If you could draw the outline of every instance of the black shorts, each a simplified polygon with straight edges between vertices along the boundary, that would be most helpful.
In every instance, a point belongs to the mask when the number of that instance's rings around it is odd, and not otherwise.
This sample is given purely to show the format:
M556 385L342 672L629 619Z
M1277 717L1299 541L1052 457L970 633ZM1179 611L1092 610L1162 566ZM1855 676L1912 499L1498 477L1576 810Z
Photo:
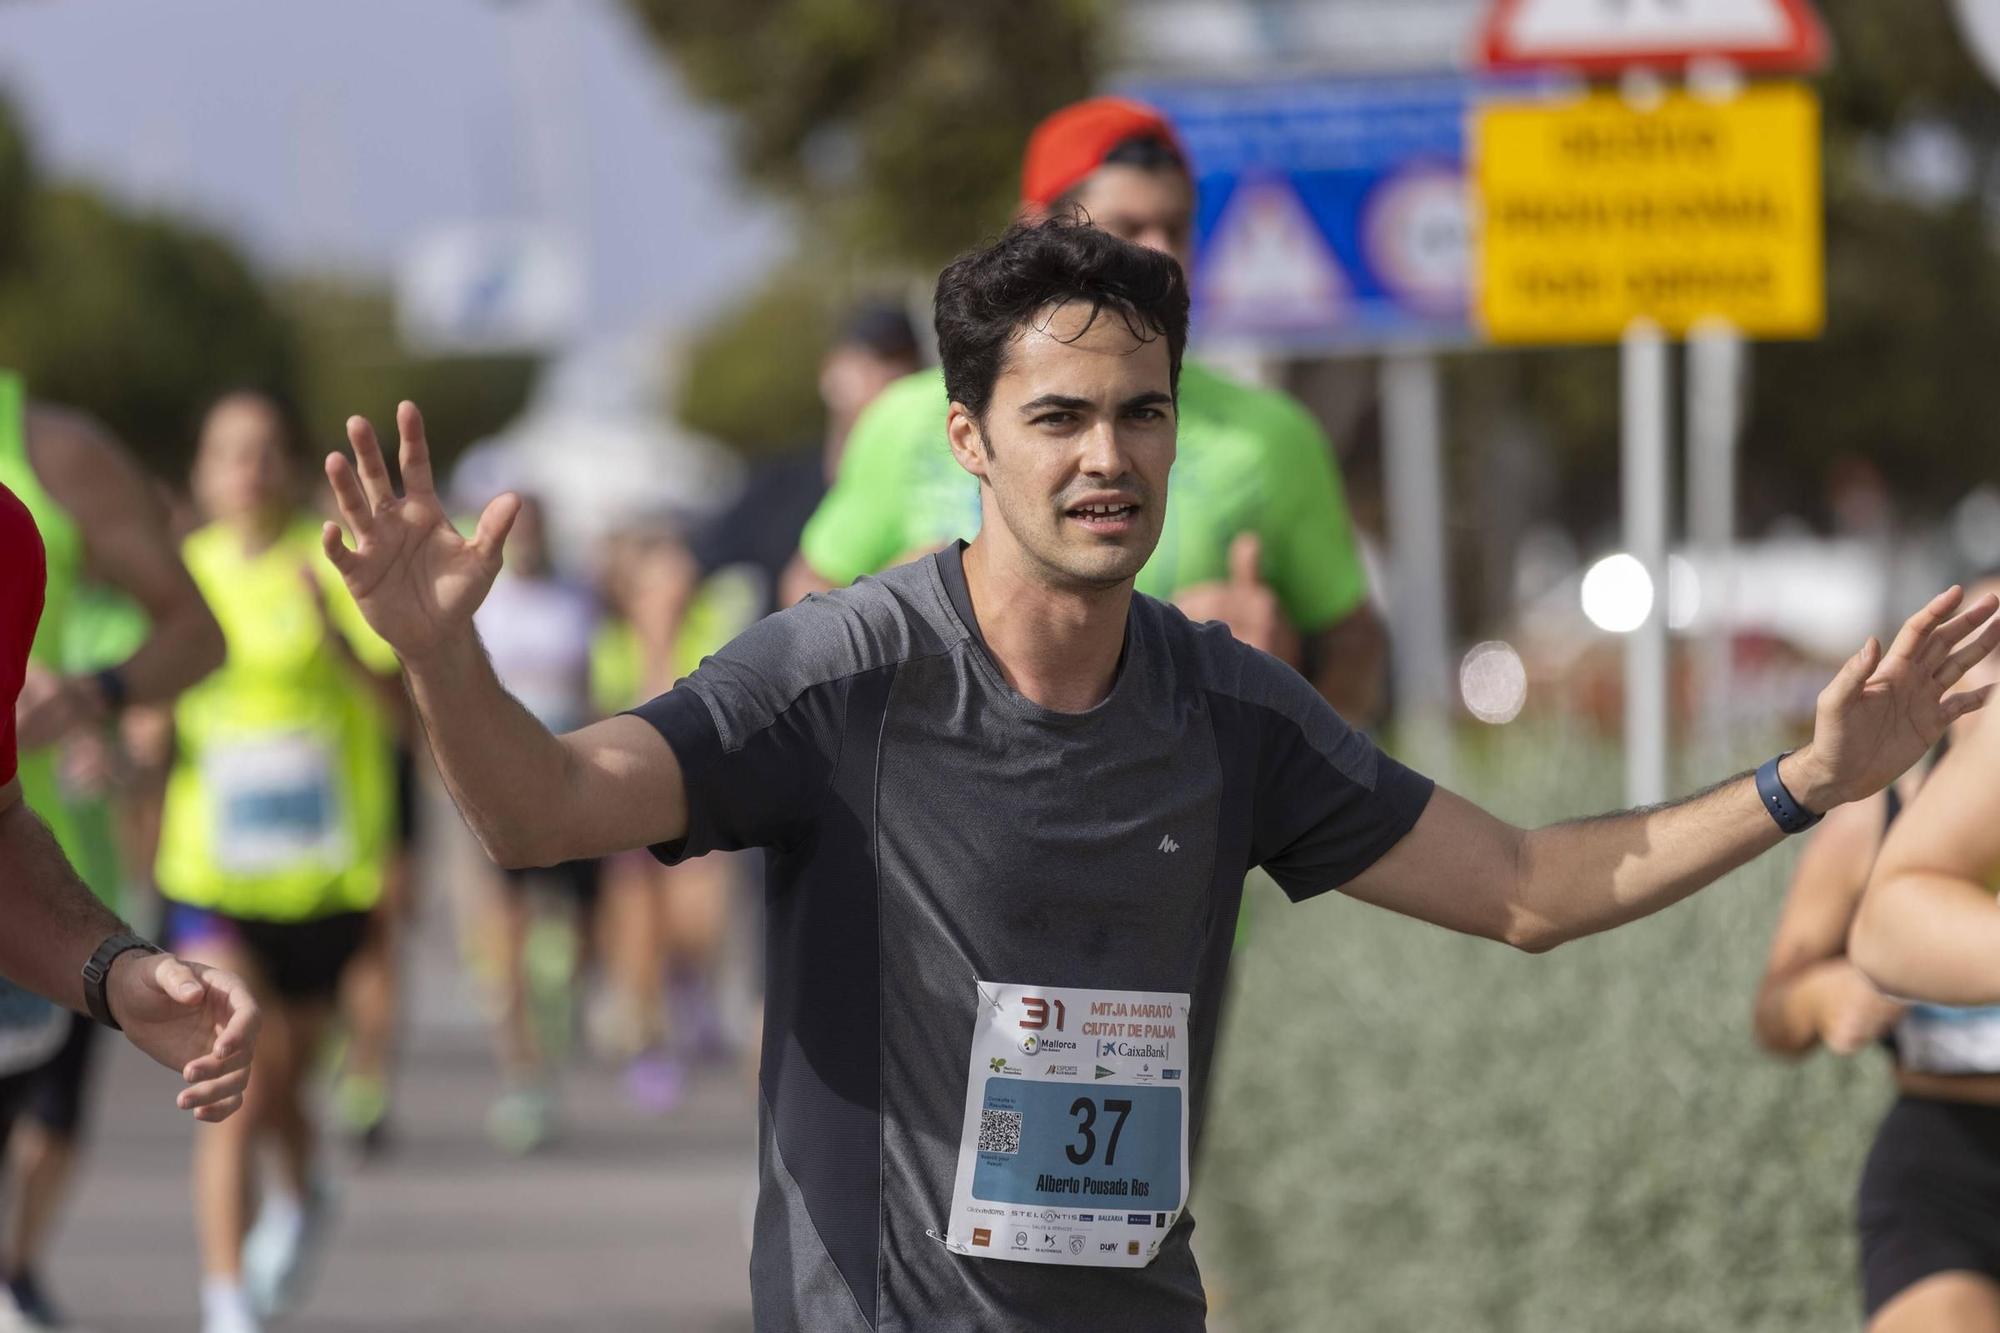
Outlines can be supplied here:
M564 862L548 868L502 869L503 882L509 892L518 893L545 885L587 912L594 907L599 887L599 862L587 859Z
M80 1131L100 1025L83 1015L71 1014L69 1030L59 1051L45 1064L33 1071L25 1114L50 1133L66 1139L74 1139Z
M1858 1210L1864 1307L1871 1320L1889 1301L1919 1281L1946 1271L1967 1271L2000 1280L2000 1108L1903 1096L1896 1101L1880 1126L1860 1181Z
M168 915L168 936L176 952L184 952L206 940L218 940L241 948L279 998L291 1002L330 1001L336 994L342 973L368 937L370 914L350 911L301 922L268 921L234 917L174 903Z

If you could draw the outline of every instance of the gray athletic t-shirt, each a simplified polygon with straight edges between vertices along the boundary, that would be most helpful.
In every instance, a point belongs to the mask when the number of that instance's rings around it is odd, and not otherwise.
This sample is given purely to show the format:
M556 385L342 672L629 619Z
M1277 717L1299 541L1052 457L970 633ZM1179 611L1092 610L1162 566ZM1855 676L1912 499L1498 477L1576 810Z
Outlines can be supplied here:
M1205 1302L1183 1212L1144 1269L1021 1264L953 1253L929 1233L946 1233L965 1103L976 981L1190 995L1189 1127L1197 1142L1244 874L1262 864L1294 900L1333 889L1370 866L1415 824L1433 787L1348 727L1294 670L1155 599L1134 595L1118 674L1108 698L1085 714L1054 713L1009 687L979 637L957 546L762 620L668 693L636 709L670 742L685 772L691 820L686 838L654 849L669 864L717 849L767 847L768 981L760 1108L761 1179L751 1269L756 1326L760 1331L1080 1329L1161 1332L1204 1328Z

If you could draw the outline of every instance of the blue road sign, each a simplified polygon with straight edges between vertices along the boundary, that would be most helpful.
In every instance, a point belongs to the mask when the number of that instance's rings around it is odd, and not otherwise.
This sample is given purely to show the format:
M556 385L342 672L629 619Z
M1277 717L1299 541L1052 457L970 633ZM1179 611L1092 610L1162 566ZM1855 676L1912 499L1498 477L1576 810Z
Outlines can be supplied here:
M1140 84L1128 90L1169 114L1189 151L1199 190L1193 273L1196 331L1204 337L1290 351L1321 351L1397 344L1450 344L1471 341L1469 283L1472 269L1466 139L1468 112L1477 100L1507 90L1519 97L1531 81L1448 76L1236 84Z

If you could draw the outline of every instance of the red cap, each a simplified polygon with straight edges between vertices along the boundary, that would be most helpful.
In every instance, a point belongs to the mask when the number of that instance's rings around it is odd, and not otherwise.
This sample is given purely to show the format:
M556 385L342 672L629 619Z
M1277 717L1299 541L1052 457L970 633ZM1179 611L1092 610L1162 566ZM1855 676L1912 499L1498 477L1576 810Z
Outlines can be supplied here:
M1051 114L1036 127L1029 139L1023 162L1022 195L1023 207L1045 209L1099 168L1109 152L1131 138L1154 137L1169 143L1185 160L1186 154L1166 117L1155 108L1131 99L1103 96L1074 103Z

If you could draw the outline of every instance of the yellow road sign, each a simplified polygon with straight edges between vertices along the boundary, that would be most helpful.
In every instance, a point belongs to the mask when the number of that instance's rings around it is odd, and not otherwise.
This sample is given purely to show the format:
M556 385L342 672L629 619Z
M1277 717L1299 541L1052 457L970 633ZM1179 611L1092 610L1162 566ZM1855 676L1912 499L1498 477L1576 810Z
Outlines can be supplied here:
M1531 343L1589 342L1616 339L1634 320L1649 319L1676 335L1707 319L1725 320L1749 336L1814 337L1825 321L1818 99L1803 84L1756 85L1728 102L1675 93L1643 111L1611 93L1555 104L1494 104L1475 113L1474 156L1479 219L1477 316L1483 331L1493 341Z

